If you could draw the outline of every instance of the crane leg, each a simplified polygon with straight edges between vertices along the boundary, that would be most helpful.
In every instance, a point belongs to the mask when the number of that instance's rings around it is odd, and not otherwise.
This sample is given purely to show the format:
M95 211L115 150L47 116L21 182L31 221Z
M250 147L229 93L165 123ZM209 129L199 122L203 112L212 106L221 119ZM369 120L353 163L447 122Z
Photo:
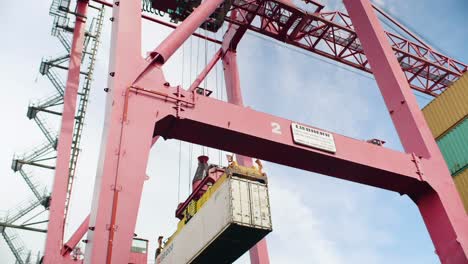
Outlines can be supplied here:
M243 101L241 89L240 85L240 81L237 62L237 56L234 51L228 50L223 58L223 63L225 71L225 76L228 102L236 105L243 106ZM253 247L249 251L251 263L254 264L269 264L269 258L266 238L264 238ZM236 154L236 157L239 164L243 166L250 167L253 165L252 158Z
M418 173L424 184L419 184L407 192L417 205L424 220L441 262L451 264L468 263L468 218L441 153L431 133L419 108L415 97L395 56L382 26L379 21L369 0L344 0L345 4L371 67L405 151L413 154Z
M88 1L77 1L77 13L81 15L76 17L71 49L68 74L64 96L64 106L57 148L57 156L53 187L51 195L52 198L50 204L48 229L45 248L44 263L60 263L64 260L61 254L61 250L63 246L63 241L65 221L65 206L67 195L69 175L70 158L75 122L75 116L80 77L81 61L83 53L85 32L86 30L86 16L88 8Z

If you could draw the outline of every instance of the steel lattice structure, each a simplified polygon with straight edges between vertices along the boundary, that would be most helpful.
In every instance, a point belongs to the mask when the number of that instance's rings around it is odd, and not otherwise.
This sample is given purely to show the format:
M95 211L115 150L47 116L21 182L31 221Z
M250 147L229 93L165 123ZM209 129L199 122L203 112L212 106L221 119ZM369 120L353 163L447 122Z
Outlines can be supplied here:
M28 253L26 247L14 229L20 229L38 232L46 232L46 230L29 227L34 224L41 224L47 221L31 222L38 215L32 215L33 211L41 206L48 210L51 197L47 189L42 190L42 184L35 180L34 174L26 169L26 167L33 167L54 170L55 153L58 144L57 133L47 123L47 117L62 115L62 107L67 107L69 103L64 101L66 85L62 79L63 72L67 73L69 60L71 56L72 45L70 36L75 26L69 22L70 17L74 12L71 8L70 1L60 0L53 0L50 7L49 13L54 19L51 34L58 39L64 49L64 54L56 57L42 60L39 69L40 74L47 78L55 89L55 93L30 105L27 112L27 117L35 122L45 137L45 142L25 154L15 156L12 162L12 170L20 174L34 195L34 198L22 203L11 210L10 214L3 216L0 226L1 232L4 239L18 263L31 263L31 252ZM96 58L104 17L104 7L96 8L97 12L97 17L91 17L86 32L86 36L83 40L84 53L79 62L87 67L80 73L83 81L76 91L79 102L75 116L70 122L74 128L72 145L68 154L69 158L69 170L64 174L68 179L66 209L63 219L65 219L68 208L80 150L80 143L94 71ZM27 217L26 221L20 224L16 222Z
M302 11L288 0L234 1L227 21L231 23L222 41L220 50L187 90L180 86L171 86L164 77L164 66L174 53L217 8L224 0L206 0L199 6L146 58L141 58L141 1L114 1L114 5L98 0L95 1L113 7L113 23L111 56L104 136L91 213L67 244L63 245L63 216L65 212L67 182L56 176L51 207L51 218L44 263L65 263L72 262L68 254L84 234L88 233L84 263L127 263L146 172L149 151L158 138L177 139L237 153L241 164L248 164L250 156L301 169L406 194L417 204L442 262L452 264L468 263L468 224L467 217L444 160L424 120L411 88L435 96L466 71L466 66L423 46L384 31L369 0L344 0L349 16L339 12L321 12L323 6L309 0L308 4L316 7L309 12ZM296 122L243 107L235 47L248 29L368 72L372 70L405 151L399 152L331 132L337 151L325 151L298 144L292 139L291 130L294 125L307 126ZM220 101L209 97L196 88L220 59L224 63L228 102ZM66 168L71 135L62 129L59 142L58 153L57 168ZM262 242L251 250L252 263L269 263L266 242ZM75 29L73 52L78 55L82 53L83 26L78 23ZM77 13L86 15L87 1L79 1ZM79 63L71 64L69 77L79 75Z
M248 29L294 46L334 60L367 72L372 72L361 43L355 31L350 18L347 14L338 11L332 12L322 12L323 6L313 1L308 1L309 12L303 11L287 1L254 1L234 0L231 11L237 12L237 17L227 17L228 21L239 26L241 30ZM440 93L467 71L467 65L439 53L419 44L392 33L385 32L396 56L412 88L424 93L434 96ZM234 40L229 44L236 47L238 40Z

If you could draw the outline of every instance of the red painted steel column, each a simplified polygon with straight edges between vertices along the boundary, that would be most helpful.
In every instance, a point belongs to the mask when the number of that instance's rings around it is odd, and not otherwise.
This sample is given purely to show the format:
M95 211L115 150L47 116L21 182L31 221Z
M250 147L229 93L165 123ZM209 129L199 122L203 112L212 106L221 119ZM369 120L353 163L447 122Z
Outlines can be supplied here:
M70 238L63 246L61 254L65 256L65 255L69 255L84 236L88 230L89 224L89 214L80 225L78 228Z
M222 49L219 49L214 55L212 59L210 61L198 76L196 79L189 88L190 89L187 90L192 91L196 90L212 69L217 63L221 57L222 53ZM205 87L204 87L205 89L207 88Z
M205 20L206 18L210 16L223 1L224 0L205 0L202 4L195 9L184 21L184 22L177 27L152 53L153 58L157 58L156 59L158 63L162 64L168 60L175 52L195 31ZM157 54L161 57L156 57Z
M226 88L227 92L228 102L236 105L243 106L242 91L241 93L240 81L237 62L237 54L233 51L227 51L223 59L223 63L225 74ZM249 251L251 263L254 264L269 264L269 258L266 238L264 238L253 247ZM252 158L237 154L236 155L237 162L241 165L249 167L253 166Z
M468 262L468 217L465 212L452 180L446 164L433 138L402 70L396 58L380 23L369 1L365 0L344 0L347 9L371 67L403 146L406 152L415 154L415 169L420 172L422 183L406 192L417 204L433 241L438 255L442 263L459 264Z
M88 6L88 1L77 1L77 13L81 16L76 16L76 19L69 62L68 74L64 96L64 106L62 116L61 126L57 148L57 155L55 173L51 198L48 229L46 241L44 263L59 263L63 261L61 254L63 243L65 216L65 206L69 176L70 155L74 129L78 89L79 89L81 61L82 57L86 27L86 17Z
M101 146L101 150L96 177L87 238L84 263L106 263L127 264L129 260L130 250L138 213L138 209L144 181L146 176L146 168L151 142L152 132L154 124L151 120L156 115L150 114L152 110L143 105L136 107L132 105L134 97L128 96L128 91L133 81L139 73L144 68L145 62L141 55L141 1L124 1L114 0L113 17L108 84L109 90L106 101L105 112L105 120Z

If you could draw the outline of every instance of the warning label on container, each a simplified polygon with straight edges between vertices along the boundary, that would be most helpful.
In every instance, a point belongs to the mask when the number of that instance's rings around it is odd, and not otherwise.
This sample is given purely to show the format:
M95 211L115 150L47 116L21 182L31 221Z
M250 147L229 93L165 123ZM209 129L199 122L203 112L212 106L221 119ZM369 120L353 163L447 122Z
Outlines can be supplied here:
M291 126L293 138L294 143L314 148L334 153L336 152L336 148L333 136L333 134L320 130L310 127L302 125L296 123L292 123Z

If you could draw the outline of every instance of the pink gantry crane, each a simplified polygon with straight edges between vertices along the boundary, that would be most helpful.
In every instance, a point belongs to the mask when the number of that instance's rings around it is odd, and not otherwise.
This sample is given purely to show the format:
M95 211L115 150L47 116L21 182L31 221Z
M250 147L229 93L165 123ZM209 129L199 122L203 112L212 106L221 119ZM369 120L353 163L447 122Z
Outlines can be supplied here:
M311 11L304 11L288 0L204 0L186 14L181 15L180 23L168 37L145 58L141 57L141 1L117 0L112 4L99 0L95 1L113 8L112 27L112 39L105 125L91 213L68 242L63 244L64 211L67 187L67 175L74 111L64 111L52 197L44 263L64 263L75 262L68 256L78 241L87 233L84 263L128 263L150 148L159 137L181 140L236 153L240 165L251 166L253 157L301 169L406 194L416 203L424 220L441 262L451 264L468 263L468 219L443 158L419 109L411 88L433 96L438 95L467 70L467 66L433 50L427 45L413 42L399 36L384 31L369 0L343 0L349 15L339 12L322 12L323 6L313 1L305 1ZM247 29L373 74L382 94L405 151L400 152L251 109L243 106L236 55L236 48ZM220 45L220 49L190 87L173 86L164 77L164 65L184 42L202 25L218 31L217 18L230 24L222 40L210 39ZM86 16L88 1L80 0L70 62L70 67L65 96L66 109L76 109L76 84L79 80L79 67L84 33L81 19ZM229 103L211 98L197 87L220 59L223 63ZM269 263L266 241L262 240L250 250L251 263ZM167 0L162 7L156 0L152 7L169 10L174 2ZM155 18L144 15L146 19L165 24Z

